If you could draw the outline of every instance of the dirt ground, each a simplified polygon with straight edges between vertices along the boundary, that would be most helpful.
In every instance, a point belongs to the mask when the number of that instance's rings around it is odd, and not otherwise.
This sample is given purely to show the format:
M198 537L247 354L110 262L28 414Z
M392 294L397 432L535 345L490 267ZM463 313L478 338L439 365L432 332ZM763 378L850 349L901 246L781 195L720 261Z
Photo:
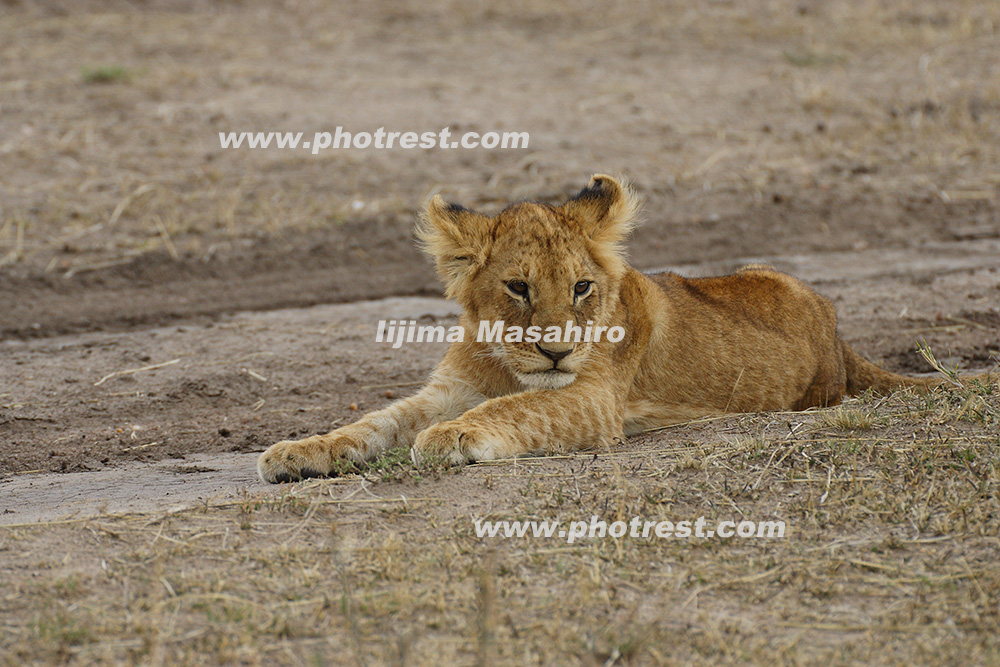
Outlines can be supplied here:
M895 372L932 371L914 349L925 340L941 362L964 369L994 369L1000 356L1000 5L967 0L902 2L621 2L565 5L551 2L274 2L5 0L0 5L0 520L0 578L25 601L24 576L67 577L67 560L49 563L37 553L68 553L82 529L129 534L130 524L95 529L92 520L215 507L223 514L251 498L355 498L374 493L381 497L461 498L456 505L428 501L421 521L336 502L321 509L368 552L415 557L388 538L401 533L414 550L436 543L437 529L524 503L524 470L540 470L536 489L573 474L571 462L533 462L509 475L486 465L422 480L354 476L277 491L254 478L254 456L274 441L323 431L413 391L443 353L440 346L383 347L373 342L377 320L403 317L449 323L456 314L411 238L415 213L432 193L489 212L518 199L560 202L599 171L629 177L644 199L644 222L628 246L634 266L706 276L762 259L805 280L837 303L841 335L868 358ZM863 553L900 532L890 519L833 520L833 537L817 522L780 555L706 547L708 562L722 569L748 556L762 569L725 574L740 583L729 598L714 587L706 612L687 607L697 589L681 575L666 589L621 574L649 564L649 550L566 552L570 570L611 562L624 603L602 612L600 633L580 618L566 626L576 640L546 645L543 619L496 621L500 649L471 625L451 633L451 613L378 598L353 616L347 601L345 643L382 632L390 607L406 617L396 647L419 663L441 654L482 665L486 649L509 661L589 663L763 660L776 650L788 662L827 661L854 645L854 657L889 663L928 654L948 663L968 641L976 659L997 661L998 581L995 513L972 528L910 535L927 570L892 563L896 576L953 582L947 594L908 581L851 597L840 584L806 598L836 602L826 618L801 598L802 577L763 579L783 620L751 640L752 627L768 624L741 580L793 561L835 577L830 540ZM217 134L232 131L330 131L351 130L530 132L527 150L222 150ZM643 436L626 443L629 466L672 465L707 484L699 500L676 501L671 510L704 508L732 470L690 465L689 448L729 447L740 437L778 438L766 416ZM153 640L129 625L91 632L79 643L1 614L9 656L44 661L92 661L92 643L123 636L119 661L199 660L175 641L191 628ZM268 627L255 651L280 662L387 660L395 653L338 652ZM968 437L987 472L975 504L997 508L997 422L984 417ZM455 594L472 616L488 612L486 565L466 554L476 540L459 535L455 555L469 588ZM611 455L598 461L576 510L587 515L618 492L655 493L625 484ZM516 555L497 556L539 608L549 605L523 563L545 557L533 548ZM932 602L945 595L926 622L910 617L901 631L878 620L916 594ZM419 583L396 571L385 580L338 559L335 570L375 591L386 580L394 592ZM904 427L875 424L875 438L914 443L931 432L918 420ZM654 648L661 634L701 625L714 619L677 653ZM779 471L773 497L762 490L748 506L768 514L795 503L782 494ZM578 603L584 611L609 592L599 571ZM212 645L217 661L254 662L239 650ZM634 622L644 628L641 638L604 640ZM84 549L83 561L108 559L100 540ZM937 538L966 561L952 570ZM873 480L900 470L868 461ZM111 550L147 543L140 529ZM718 648L731 633L743 639L735 653ZM256 532L257 549L286 529ZM673 545L652 558L687 558ZM538 581L557 586L558 571L545 570ZM686 611L670 618L664 606L685 602ZM432 618L432 638L411 649ZM953 615L969 595L969 618ZM48 532L23 528L39 520Z

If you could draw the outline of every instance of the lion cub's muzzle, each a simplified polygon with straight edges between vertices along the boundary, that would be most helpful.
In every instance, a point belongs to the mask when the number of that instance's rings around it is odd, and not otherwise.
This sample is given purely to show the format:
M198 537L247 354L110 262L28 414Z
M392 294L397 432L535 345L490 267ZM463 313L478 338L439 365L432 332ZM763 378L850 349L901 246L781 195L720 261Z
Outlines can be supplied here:
M536 343L536 347L541 354L553 362L552 370L559 370L559 362L571 354L575 347L571 345L567 347L553 346L544 347L540 344Z

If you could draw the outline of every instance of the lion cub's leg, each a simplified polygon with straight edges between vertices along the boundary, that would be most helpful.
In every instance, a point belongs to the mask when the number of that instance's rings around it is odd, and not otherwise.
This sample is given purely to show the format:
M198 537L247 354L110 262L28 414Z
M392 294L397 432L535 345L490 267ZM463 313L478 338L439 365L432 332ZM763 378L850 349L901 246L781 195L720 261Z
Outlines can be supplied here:
M383 409L367 414L358 421L323 435L318 435L296 441L283 441L270 446L258 459L258 473L265 482L277 483L327 475L334 471L338 463L346 459L357 461L367 460L394 446L411 444L417 432L433 424L456 417L485 400L484 396L475 391L462 381L446 377L435 377L422 391L411 397L398 401Z
M429 457L441 457L457 463L504 458L530 453L555 453L596 447L622 436L623 414L622 405L609 388L582 385L578 382L563 389L529 391L491 399L455 419L438 423L417 435L411 454L416 464Z

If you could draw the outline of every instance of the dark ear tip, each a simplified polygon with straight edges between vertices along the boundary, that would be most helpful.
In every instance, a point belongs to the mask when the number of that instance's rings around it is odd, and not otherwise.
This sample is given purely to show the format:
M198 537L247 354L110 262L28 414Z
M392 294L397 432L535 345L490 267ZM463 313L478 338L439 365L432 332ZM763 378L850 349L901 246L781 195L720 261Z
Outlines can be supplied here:
M616 193L621 191L621 187L616 179L610 176L603 174L594 174L591 178L589 183L576 195L575 199L581 200L594 199L603 201L615 197Z
M596 188L601 189L607 187L609 188L622 187L618 180L611 176L606 174L593 174L587 188Z
M471 212L465 207L456 203L447 202L441 195L435 194L429 201L427 206L428 210L440 214L449 215L453 216L462 213Z

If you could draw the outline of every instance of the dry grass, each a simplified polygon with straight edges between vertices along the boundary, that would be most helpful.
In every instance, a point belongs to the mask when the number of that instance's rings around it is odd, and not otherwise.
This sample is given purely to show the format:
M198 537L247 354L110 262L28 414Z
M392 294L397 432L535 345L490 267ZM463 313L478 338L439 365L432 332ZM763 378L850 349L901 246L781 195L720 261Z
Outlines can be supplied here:
M206 505L151 516L133 515L0 529L1 653L8 664L49 663L198 664L228 662L251 664L635 664L672 662L692 664L858 664L987 664L1000 660L1000 565L1000 391L981 386L972 389L867 399L828 411L743 416L644 436L619 451L416 471L397 453L338 480L315 480L222 506ZM790 531L783 540L584 539L571 545L557 539L488 539L475 537L472 518L587 520L593 513L608 519L784 519Z

